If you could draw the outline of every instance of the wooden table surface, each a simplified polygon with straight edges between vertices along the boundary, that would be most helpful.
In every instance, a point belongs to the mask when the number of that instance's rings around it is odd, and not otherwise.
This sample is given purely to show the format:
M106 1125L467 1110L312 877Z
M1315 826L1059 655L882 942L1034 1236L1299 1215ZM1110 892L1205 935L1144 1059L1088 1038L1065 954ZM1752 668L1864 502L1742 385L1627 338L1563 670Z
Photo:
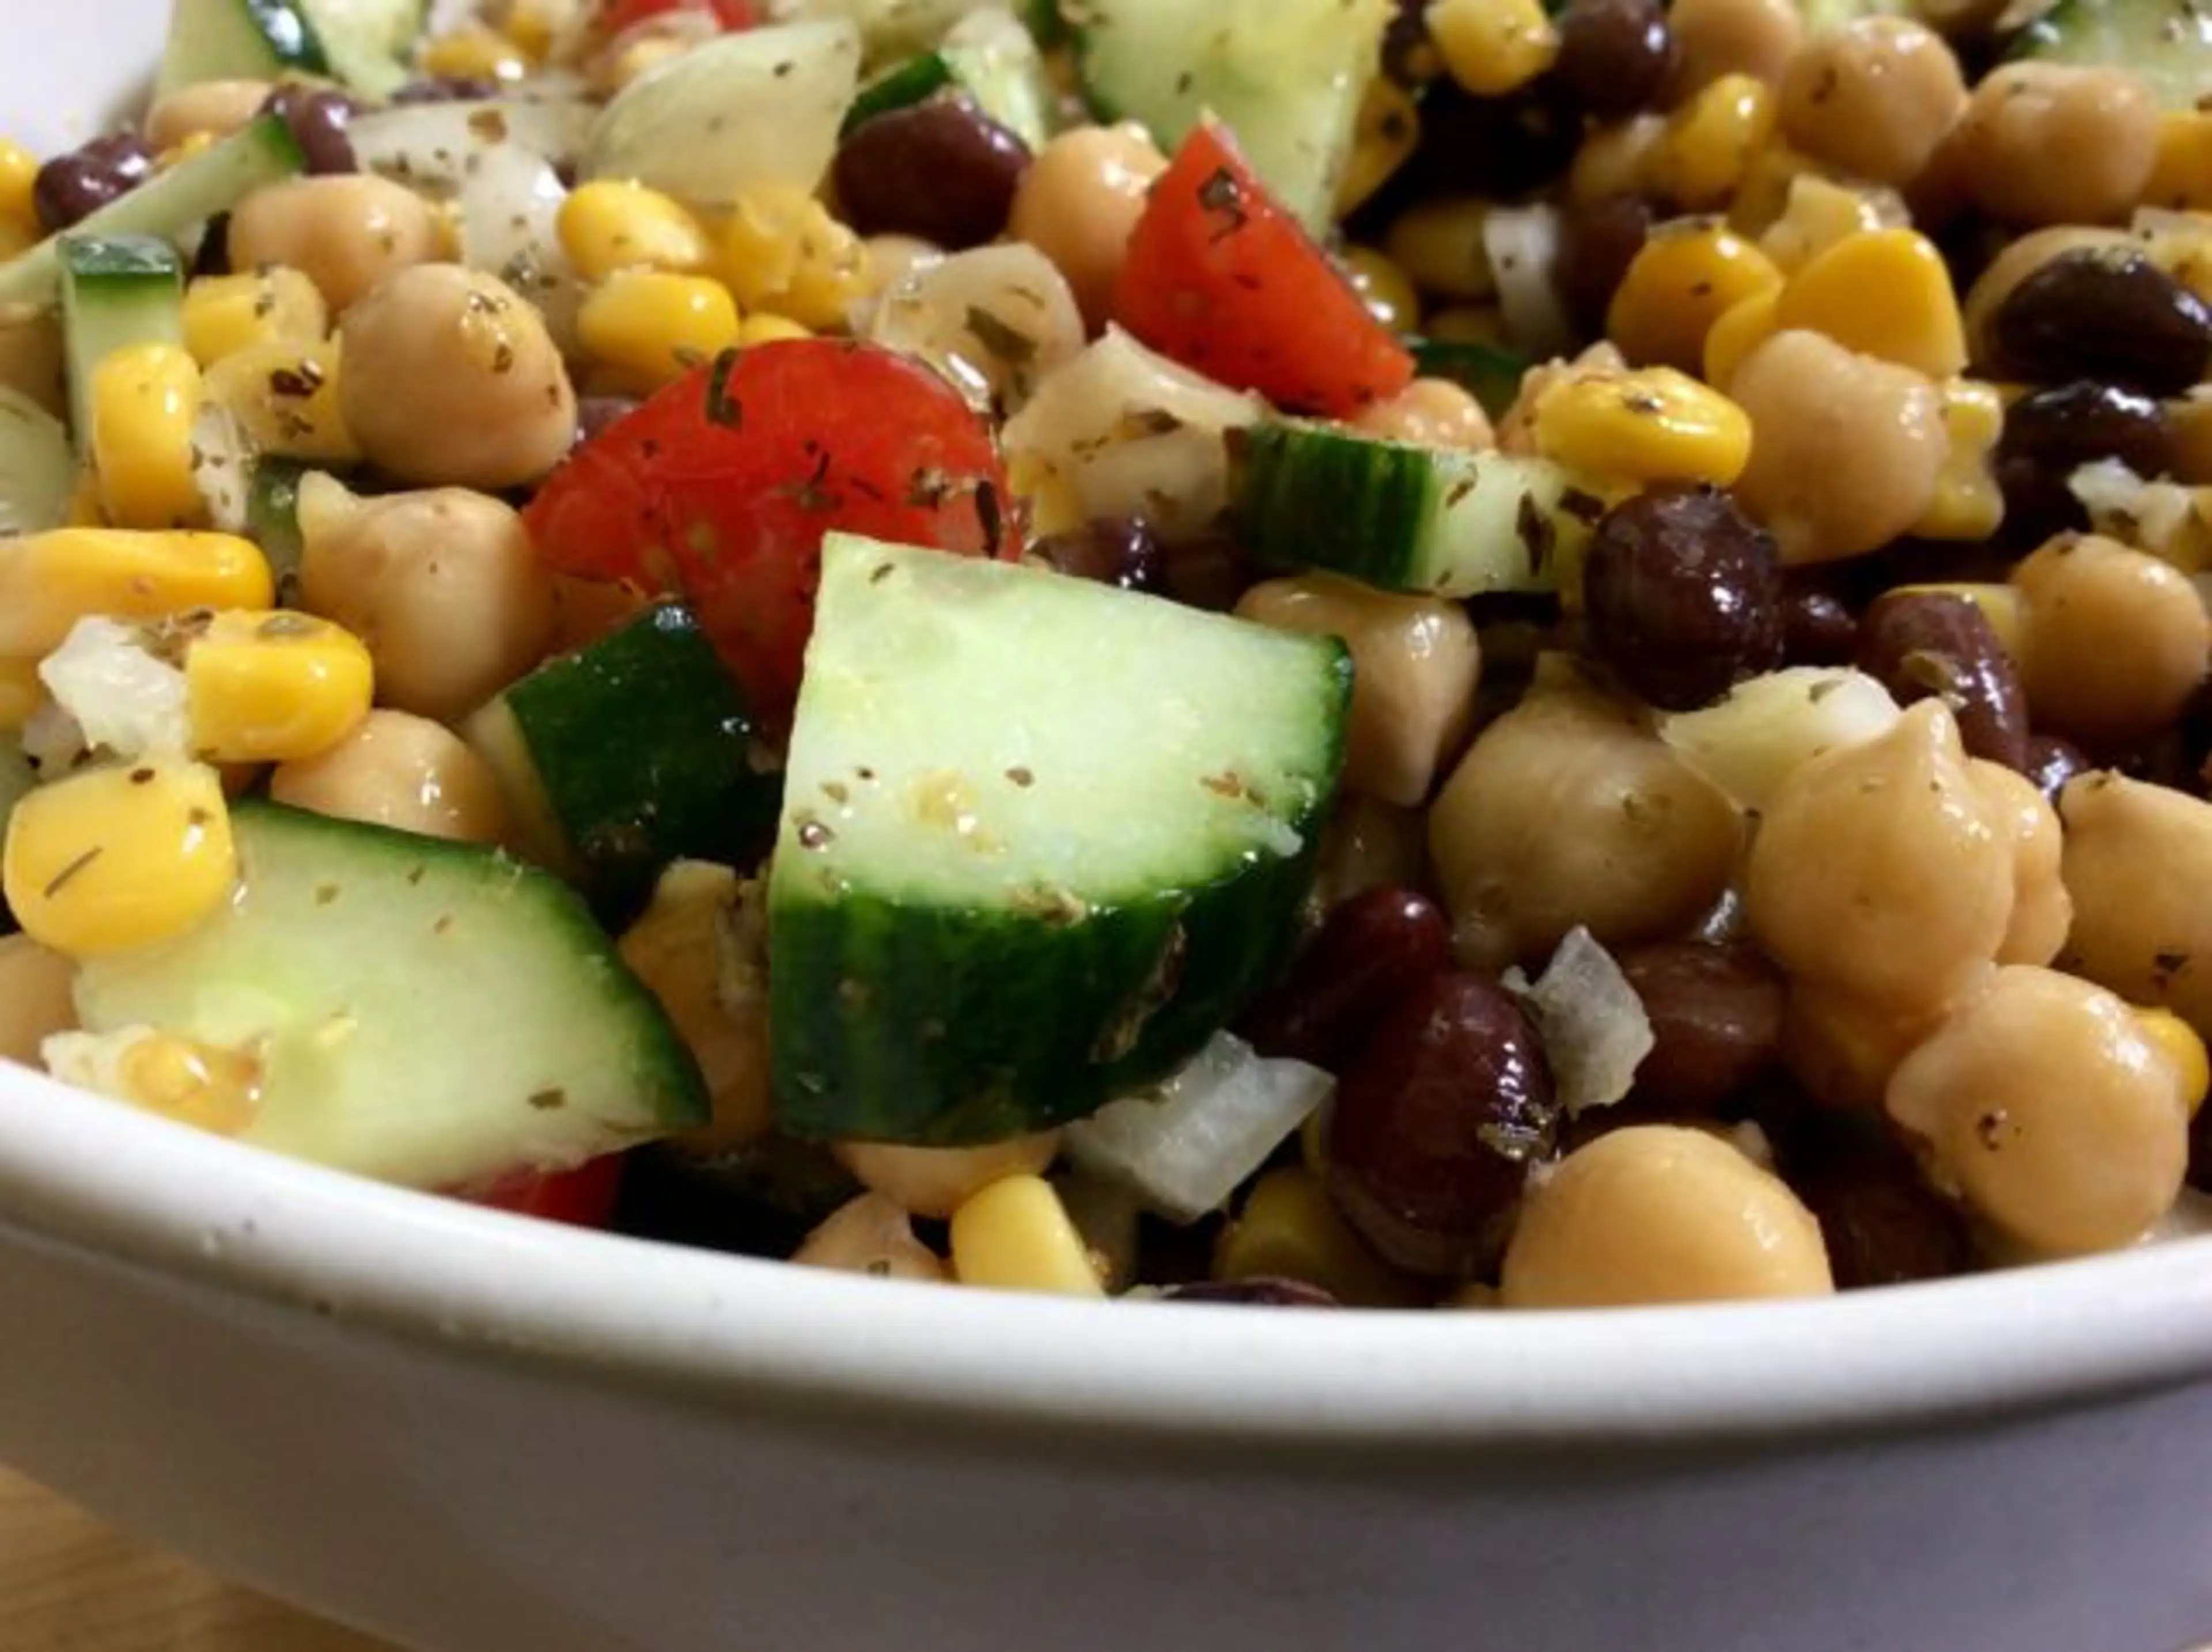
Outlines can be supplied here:
M6 1652L394 1652L393 1649L308 1618L256 1594L223 1583L143 1542L119 1534L23 1479L0 1469L0 1647Z

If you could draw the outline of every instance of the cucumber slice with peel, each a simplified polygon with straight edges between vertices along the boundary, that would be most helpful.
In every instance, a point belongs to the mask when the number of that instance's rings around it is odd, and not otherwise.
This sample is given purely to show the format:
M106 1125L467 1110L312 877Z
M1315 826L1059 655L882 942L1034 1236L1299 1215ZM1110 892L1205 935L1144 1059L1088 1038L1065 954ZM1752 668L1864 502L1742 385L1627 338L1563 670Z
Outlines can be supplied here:
M781 827L769 884L772 1069L780 1121L793 1134L947 1145L989 1141L1066 1122L1171 1069L1199 1049L1273 972L1290 947L1340 766L1351 667L1338 640L1295 635L1051 573L832 535L825 544L821 597L792 738Z
M2166 109L2183 112L2197 109L2212 88L2212 12L2191 0L2059 0L2059 3L2021 30L2009 52L2013 58L2124 70L2138 77Z
M156 98L204 82L233 80L274 81L288 76L325 76L332 72L321 40L307 15L293 0L172 0L167 43L156 82Z
M89 396L95 368L112 352L141 343L182 343L183 264L173 246L155 236L131 236L100 239L70 234L61 239L60 253L64 337L70 386L73 432L80 457L89 457L92 428Z

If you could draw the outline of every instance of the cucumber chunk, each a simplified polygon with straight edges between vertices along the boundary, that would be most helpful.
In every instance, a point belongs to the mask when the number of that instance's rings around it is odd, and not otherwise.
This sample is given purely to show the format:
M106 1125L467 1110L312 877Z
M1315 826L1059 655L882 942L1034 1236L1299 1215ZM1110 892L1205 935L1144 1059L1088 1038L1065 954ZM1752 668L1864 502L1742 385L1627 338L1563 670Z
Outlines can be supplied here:
M1341 763L1351 666L1338 640L1291 635L1054 574L831 534L791 746L784 814L769 884L772 1069L780 1122L793 1134L942 1145L988 1141L1075 1119L1185 1060L1243 1005L1287 953Z
M1050 137L1054 96L1040 52L1028 30L1010 13L994 9L973 13L954 27L941 47L907 61L862 88L843 120L841 137L878 115L915 106L943 93L966 93L982 112L1015 133L1034 153Z
M1555 591L1564 568L1576 568L1603 504L1552 462L1537 458L1436 449L1357 434L1335 427L1286 420L1266 422L1231 436L1230 517L1240 541L1261 560L1281 567L1327 568L1387 590L1461 598L1495 592Z
M62 422L29 398L11 388L0 386L0 537L36 532L61 525L66 520L76 478L76 461L67 430Z
M1501 419L1517 397L1524 375L1536 363L1528 354L1504 347L1474 341L1409 338L1405 341L1414 357L1419 376L1447 379L1471 392L1492 420Z
M165 240L148 235L102 239L69 234L62 238L59 252L64 349L70 385L73 431L79 456L88 455L92 431L89 398L94 370L115 350L142 343L181 344L184 270L177 251Z
M289 76L325 76L332 72L319 37L302 10L290 0L173 0L166 48L156 81L156 98L191 86L222 80L274 81Z
M372 99L386 99L409 79L408 62L426 27L428 0L297 0L319 39L331 73L343 85Z
M173 241L231 207L252 190L298 173L305 165L302 153L282 118L267 114L85 217L68 233L76 238L94 239L145 234ZM44 308L54 303L60 274L59 236L45 239L0 268L0 307L19 305Z
M2166 109L2194 111L2212 85L2212 14L2191 0L2064 0L2021 31L2009 53L2013 58L2124 70L2136 76Z
M493 766L532 828L532 845L551 865L577 872L599 891L617 902L643 896L661 868L681 858L750 866L773 838L781 778L757 739L749 707L688 609L671 604L654 606L612 634L571 654L550 661L502 692L470 720L468 738Z
M489 850L252 802L233 811L241 878L230 905L176 942L85 962L76 990L82 1026L94 1036L153 1027L256 1056L262 1073L257 1115L242 1139L315 1162L420 1187L467 1187L520 1169L552 1170L704 1122L709 1106L697 1069L655 1000L626 969L574 894L553 877Z
M1076 23L1080 75L1085 94L1102 120L1135 118L1146 126L1163 149L1171 152L1207 111L1230 128L1255 172L1309 230L1322 235L1331 225L1336 187L1352 143L1361 100L1377 68L1382 33L1395 9L1389 0L1089 0L1066 13Z

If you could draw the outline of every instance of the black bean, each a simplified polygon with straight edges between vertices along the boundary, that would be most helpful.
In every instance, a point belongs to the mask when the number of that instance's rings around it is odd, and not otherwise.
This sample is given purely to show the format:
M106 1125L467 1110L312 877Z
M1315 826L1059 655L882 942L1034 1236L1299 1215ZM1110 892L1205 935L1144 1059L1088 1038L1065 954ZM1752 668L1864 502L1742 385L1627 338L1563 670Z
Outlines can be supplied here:
M1450 925L1436 902L1418 890L1382 886L1356 894L1334 908L1282 979L1247 1011L1238 1029L1261 1054L1300 1060L1333 1072L1339 1072L1382 1016L1430 978L1443 974L1450 964Z
M210 218L194 252L189 276L193 279L230 273L228 249L229 214L222 212Z
M1787 1180L1820 1222L1837 1285L1847 1290L1942 1278L1968 1272L1974 1263L1968 1229L1958 1211L1929 1187L1910 1154L1871 1120L1836 1109L1808 1108L1781 1145L1781 1167Z
M1515 1218L1529 1168L1552 1153L1559 1137L1559 1113L1548 1067L1535 1032L1514 999L1486 975L1458 971L1430 978L1381 1022L1342 1073L1328 1131L1326 1186L1339 1211L1382 1257L1412 1272L1438 1276L1472 1276L1495 1266Z
M1936 695L1953 710L1967 754L2026 771L2029 732L2025 694L2017 666L1981 608L1970 598L1953 592L1894 591L1877 599L1860 619L1856 661L1859 668L1882 683L1901 706Z
M577 405L577 440L579 444L592 440L639 407L639 401L630 397L603 394L580 398Z
M2155 395L2181 393L2203 380L2212 367L2212 307L2134 247L2085 247L2061 254L2027 276L2008 295L1987 324L1988 368L1996 377L2044 384L2087 378L2123 385Z
M1782 979L1756 951L1747 946L1685 941L1660 943L1624 951L1618 962L1638 994L1652 1029L1654 1046L1638 1067L1628 1102L1642 1110L1676 1117L1715 1114L1776 1066L1785 1004Z
M1741 678L1776 666L1783 653L1781 583L1774 544L1722 490L1702 485L1667 483L1615 505L1601 521L1588 551L1584 570L1584 611L1592 651L1633 690L1655 707L1685 711L1710 702Z
M49 160L38 170L33 185L34 204L42 228L50 234L69 228L93 212L112 203L152 175L155 156L143 137L134 131L121 131L96 138L73 150Z
M2189 1185L2202 1191L2212 1192L2212 1103L2198 1110L2191 1123L2189 1163L2187 1178Z
M1660 0L1571 0L1558 17L1559 47L1553 70L1565 91L1587 114L1601 118L1628 115L1656 103L1678 65L1679 52Z
M2057 735L2037 732L2029 735L2022 771L2055 806L2060 793L2069 780L2094 767L2086 754L2071 742Z
M1489 198L1510 198L1532 192L1565 172L1582 139L1583 124L1578 108L1551 75L1519 91L1500 98L1475 98L1447 80L1429 89L1421 104L1422 134L1414 155L1399 175L1401 197L1445 192L1473 193Z
M1330 1292L1297 1280L1285 1278L1266 1277L1229 1281L1200 1280L1168 1287L1160 1292L1159 1300L1242 1305L1314 1308L1333 1308L1340 1305Z
M1096 518L1079 529L1045 537L1030 548L1032 558L1060 573L1123 589L1157 593L1165 589L1164 556L1158 538L1145 519L1133 517Z
M892 233L915 235L953 251L972 247L993 240L1005 228L1016 187L1031 159L1021 137L985 114L970 99L955 94L876 115L844 137L832 165L835 185L847 220L860 234Z
M1553 282L1573 321L1588 337L1603 336L1607 311L1626 270L1642 248L1656 218L1651 202L1641 196L1624 191L1586 203L1569 203L1561 212Z
M1849 604L1838 594L1814 584L1786 579L1781 604L1784 663L1794 665L1832 665L1847 664L1856 653L1857 623Z
M2077 380L2031 392L2006 410L1993 471L2005 498L2007 539L2018 545L2034 545L2054 533L2087 527L2087 513L2068 488L2068 479L2079 466L2115 458L2140 477L2157 477L2171 469L2172 438L2166 412L2157 400L2134 391L2093 380Z
M350 173L357 169L356 157L346 131L357 108L344 94L333 90L290 82L275 88L262 104L262 112L281 117L302 152L307 173L320 175Z
M1166 545L1162 549L1164 593L1183 605L1218 612L1228 611L1261 576L1261 570L1243 547L1229 536L1215 533Z
M407 82L392 93L388 101L396 106L463 101L483 101L498 98L504 89L501 82L489 78L470 76L432 76Z

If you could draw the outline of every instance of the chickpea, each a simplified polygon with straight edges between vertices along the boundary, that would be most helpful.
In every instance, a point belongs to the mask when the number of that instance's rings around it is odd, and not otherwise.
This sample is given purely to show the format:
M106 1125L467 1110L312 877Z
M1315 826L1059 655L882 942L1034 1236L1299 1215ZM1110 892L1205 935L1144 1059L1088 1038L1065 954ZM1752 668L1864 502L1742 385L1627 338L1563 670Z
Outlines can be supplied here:
M2059 811L2065 825L2062 872L2075 914L2060 959L2064 966L2133 1001L2172 1007L2202 1035L2212 1036L2212 805L2169 788L2106 771L2077 776L2060 793Z
M272 89L268 82L254 79L209 81L181 88L156 100L148 112L144 129L147 143L157 152L171 150L195 137L223 138L256 118Z
M1972 781L1993 819L2001 823L2013 847L2014 902L2006 934L1995 956L1999 963L2046 965L2056 957L2065 940L2074 912L2062 875L2063 830L2057 813L2036 785L2020 772L1996 762L1974 758L1967 764Z
M325 477L302 489L300 520L303 548L299 573L303 606L351 630L367 645L374 663L379 701L398 709L448 721L466 714L542 659L556 622L552 580L538 559L519 514L501 501L458 488L358 499Z
M2014 570L2013 581L2027 598L2022 677L2036 726L2093 743L2124 743L2157 732L2176 719L2207 673L2208 623L2203 603L2190 578L2168 563L2100 535L2066 535L2049 541Z
M1024 171L1014 192L1006 232L1012 240L1033 245L1057 266L1073 292L1085 321L1094 331L1104 325L1127 251L1152 182L1165 169L1167 161L1140 125L1127 122L1115 126L1079 126L1048 140Z
M1929 699L1907 708L1893 726L1872 739L1815 758L1785 780L1753 841L1746 872L1746 914L1752 932L1771 958L1803 982L1905 1012L1941 1007L1995 957L2008 930L2014 898L2014 842L2007 822L1992 813L1972 779L1954 717L1940 700Z
M2032 62L2001 65L1978 83L1955 133L1960 162L1976 203L1995 218L2019 225L2094 224L2122 220L2136 205L2151 175L2160 140L2157 103L2137 77L2120 70Z
M1835 1289L1819 1222L1784 1182L1729 1142L1700 1129L1650 1124L1614 1129L1571 1153L1549 1177L1533 1186L1504 1260L1499 1297L1506 1308L1577 1308L1823 1296Z
M886 1278L945 1282L949 1277L945 1263L915 1236L908 1213L880 1193L866 1193L846 1203L811 1232L789 1260L797 1264Z
M1857 178L1902 188L1921 173L1967 105L1967 91L1957 58L1944 39L1921 23L1898 17L1869 16L1815 38L1791 58L1781 86L1779 118L1784 137L1798 149Z
M2110 246L2136 248L2141 245L2122 231L2064 224L2033 231L2008 243L1970 287L1961 307L1970 358L1978 365L1992 360L1989 335L1990 323L2012 294L2027 278L2065 252Z
M1784 1067L1808 1096L1833 1108L1863 1110L1879 1108L1889 1078L1901 1060L1942 1023L1942 1009L1904 1011L1866 1003L1825 988L1800 983L1790 991L1781 1034L1781 1056ZM1969 979L1968 992L1984 977L1990 966L1981 966Z
M358 820L439 838L483 844L500 843L507 834L507 809L490 767L456 735L439 723L395 710L374 709L339 743L313 758L279 764L271 774L269 793L276 802L340 818Z
M1772 85L1781 82L1803 39L1803 21L1794 0L1677 0L1668 12L1668 23L1680 54L1680 65L1670 91L1675 103L1726 74L1742 72Z
M1632 713L1550 663L1522 702L1481 732L1430 809L1429 842L1437 879L1455 923L1455 948L1475 968L1540 962L1579 923L1609 948L1684 933L1718 899L1735 869L1742 829L1735 807L1719 789L1689 767Z
M764 909L732 869L703 862L677 862L661 874L646 912L620 937L621 958L657 998L697 1062L712 1100L712 1121L683 1137L685 1150L727 1153L749 1146L769 1131L774 1123L769 1079Z
M1346 787L1403 807L1417 806L1427 797L1441 764L1457 756L1471 725L1480 658L1474 628L1461 605L1442 599L1378 592L1354 581L1323 574L1262 582L1245 593L1235 610L1238 616L1275 629L1343 638L1353 660L1354 684L1344 775Z
M1937 387L1918 372L1854 352L1817 332L1791 329L1766 338L1743 361L1729 381L1729 396L1753 421L1752 458L1734 488L1739 501L1772 533L1785 566L1837 560L1876 550L1910 529L1932 503L1948 448Z
M45 1039L77 1025L72 992L76 968L70 958L17 933L0 938L0 1059L37 1067L40 1062L40 1048Z
M343 317L339 331L347 367L342 387L345 421L371 462L404 483L499 490L534 482L565 456L574 439L575 395L561 357L537 308L495 276L434 263L406 269L380 285Z
M420 195L371 173L298 177L255 191L241 200L229 219L228 251L233 267L242 270L278 265L299 270L311 279L335 313L343 313L395 273L441 258L446 244L445 231L434 209Z
M1325 910L1366 890L1388 887L1422 887L1425 882L1425 828L1421 811L1395 807L1360 793L1349 793L1341 799L1323 832L1316 871L1314 899Z
M913 1216L945 1219L974 1193L1007 1175L1042 1174L1058 1153L1059 1138L1056 1131L1029 1134L979 1147L937 1149L856 1141L836 1143L834 1155L862 1185Z
M1370 404L1351 421L1352 428L1366 434L1425 446L1479 452L1495 446L1496 437L1486 413L1472 393L1447 379L1419 377L1397 395Z
M2106 989L2057 971L2023 965L2005 967L1897 1067L1884 1099L1890 1117L1923 1143L1927 1169L1938 1185L1956 1193L2004 1236L2039 1254L2088 1254L2127 1245L2165 1214L2179 1196L2188 1158L2188 1099L2179 1066L2124 1001Z

